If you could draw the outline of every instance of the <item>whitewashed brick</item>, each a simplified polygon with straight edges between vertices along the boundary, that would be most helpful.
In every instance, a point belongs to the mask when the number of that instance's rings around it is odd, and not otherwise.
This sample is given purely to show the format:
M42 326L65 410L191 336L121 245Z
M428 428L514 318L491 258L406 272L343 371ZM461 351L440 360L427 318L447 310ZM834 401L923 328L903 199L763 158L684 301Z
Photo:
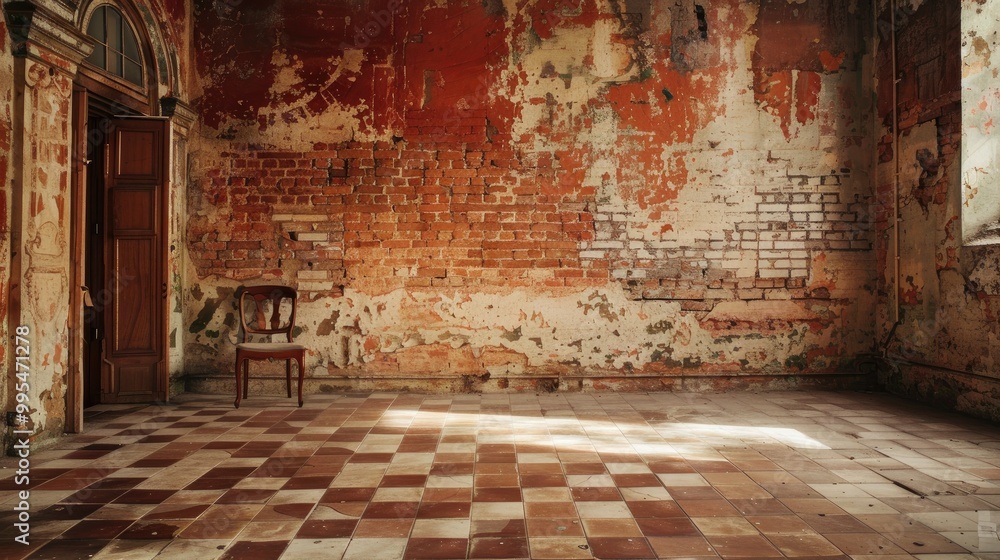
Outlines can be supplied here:
M790 221L791 217L790 213L786 212L761 212L759 215L759 220L762 222L786 222Z
M786 204L782 204L770 203L768 204L762 204L758 205L758 210L761 212L787 212L790 207Z
M293 237L298 241L307 242L324 242L329 240L329 234L326 232L299 232L297 233L293 233Z
M331 291L337 286L333 281L326 282L310 281L308 282L300 282L297 288L301 291L313 291L318 292L327 291Z
M760 278L765 279L783 278L787 278L791 275L789 270L767 269L760 269L759 274Z
M809 204L804 204L794 205L790 208L794 211L799 212L824 212L824 205L820 204L815 204L811 203Z
M596 251L590 250L592 251L580 251L580 258L587 259L602 259L606 257L606 252L602 251Z

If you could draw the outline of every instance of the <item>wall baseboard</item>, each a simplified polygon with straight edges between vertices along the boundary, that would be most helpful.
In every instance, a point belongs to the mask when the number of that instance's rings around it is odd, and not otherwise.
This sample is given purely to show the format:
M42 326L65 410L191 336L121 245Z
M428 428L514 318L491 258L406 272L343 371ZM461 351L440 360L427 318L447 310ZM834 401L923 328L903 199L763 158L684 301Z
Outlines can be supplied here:
M962 372L925 364L920 364L902 361L896 362L891 361L879 367L879 380L882 387L889 392L899 396L993 421L1000 421L1000 380L977 374Z
M514 376L492 377L488 375L432 376L404 376L382 377L341 376L307 377L304 382L304 394L381 391L431 393L578 392L599 391L624 392L691 392L770 391L812 389L819 390L870 390L876 388L876 378L870 374L856 373L739 374L722 373L673 376L609 376L605 375L581 376ZM187 393L234 394L234 379L232 375L187 375L185 385ZM250 394L284 394L284 377L263 375L250 377ZM296 382L293 378L293 392Z

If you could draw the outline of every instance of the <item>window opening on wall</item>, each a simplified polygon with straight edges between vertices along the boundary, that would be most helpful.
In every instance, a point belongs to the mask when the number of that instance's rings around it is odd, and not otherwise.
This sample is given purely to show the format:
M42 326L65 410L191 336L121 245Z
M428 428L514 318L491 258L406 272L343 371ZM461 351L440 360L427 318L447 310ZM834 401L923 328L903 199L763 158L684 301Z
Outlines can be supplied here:
M995 125L1000 112L1000 89L996 77L1000 61L1000 0L988 0L989 8L962 6L962 151L962 224L963 242L967 245L1000 245L1000 134Z
M95 10L87 27L87 34L96 40L97 44L87 61L111 74L138 86L143 87L144 71L138 40L131 24L121 12L112 6L101 6Z

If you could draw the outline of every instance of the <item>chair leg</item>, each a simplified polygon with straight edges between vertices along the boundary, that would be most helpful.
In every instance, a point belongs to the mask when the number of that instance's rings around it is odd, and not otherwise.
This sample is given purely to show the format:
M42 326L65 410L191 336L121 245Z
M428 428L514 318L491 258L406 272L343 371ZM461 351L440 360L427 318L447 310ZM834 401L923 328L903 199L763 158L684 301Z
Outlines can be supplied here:
M303 361L304 355L300 353L296 358L298 370L298 406L301 407L303 406L303 384L304 374Z
M234 407L238 409L240 405L241 397L241 368L242 362L241 357L237 354L236 362L235 366L236 396L234 403Z
M291 387L291 359L286 359L286 387L287 397L291 398L292 394Z
M245 359L243 362L243 398L247 398L248 394L249 376L249 359Z

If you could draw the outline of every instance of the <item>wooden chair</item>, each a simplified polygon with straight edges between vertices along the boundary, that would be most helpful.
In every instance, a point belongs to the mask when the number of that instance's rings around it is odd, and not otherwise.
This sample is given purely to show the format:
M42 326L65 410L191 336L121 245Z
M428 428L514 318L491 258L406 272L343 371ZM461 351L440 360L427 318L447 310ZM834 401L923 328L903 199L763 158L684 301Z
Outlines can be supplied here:
M285 360L287 397L291 398L291 361L296 360L298 369L298 405L302 407L303 401L302 390L304 370L303 366L306 347L293 343L293 331L295 324L297 291L293 288L285 286L266 285L262 286L242 287L238 293L238 298L241 329L241 342L236 345L236 398L233 406L240 408L242 384L242 398L247 398L250 360L261 360L272 359ZM285 334L288 342L250 342L250 335L272 335ZM282 302L291 301L290 314L287 324L283 324L281 320ZM252 321L248 321L246 299L252 299L254 303L254 316ZM265 316L268 301L272 311L268 320Z

